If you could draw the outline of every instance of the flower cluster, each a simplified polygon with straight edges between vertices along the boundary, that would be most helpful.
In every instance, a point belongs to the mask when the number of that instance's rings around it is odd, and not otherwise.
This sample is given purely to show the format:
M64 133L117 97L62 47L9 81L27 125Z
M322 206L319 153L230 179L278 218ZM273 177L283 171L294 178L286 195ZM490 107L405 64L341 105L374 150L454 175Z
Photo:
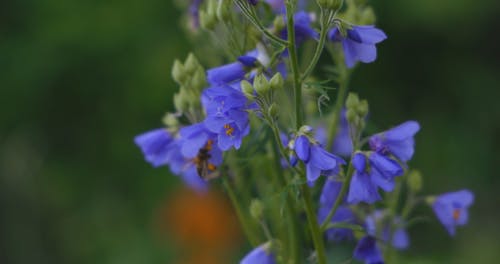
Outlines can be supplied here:
M378 44L388 38L383 31L375 27L373 10L362 1L316 0L315 8L309 1L257 0L191 0L188 11L192 29L204 38L208 31L223 48L225 62L206 70L194 55L190 54L184 62L174 61L172 76L181 89L174 96L175 112L166 115L163 127L140 134L134 140L152 167L168 165L172 173L181 177L189 187L202 192L209 187L209 180L219 178L236 208L245 233L254 248L240 262L244 264L271 263L303 263L310 259L326 264L326 243L342 243L347 240L357 243L351 257L366 263L383 263L389 253L409 248L410 240L407 231L415 207L426 201L450 235L456 235L456 227L465 225L468 220L468 209L474 201L473 192L465 190L434 196L421 196L423 176L409 166L415 152L415 138L420 129L418 121L408 121L382 132L367 135L365 128L369 122L369 103L349 91L348 80L358 62L369 63L376 61ZM206 52L205 38L199 44L207 62L221 61L219 52ZM328 50L335 63L326 67L317 67L323 50ZM333 91L337 91L335 104L325 116L322 111ZM329 79L321 82L318 70L328 68ZM310 229L299 230L304 225ZM320 197L316 204L313 197ZM243 207L251 207L248 213Z

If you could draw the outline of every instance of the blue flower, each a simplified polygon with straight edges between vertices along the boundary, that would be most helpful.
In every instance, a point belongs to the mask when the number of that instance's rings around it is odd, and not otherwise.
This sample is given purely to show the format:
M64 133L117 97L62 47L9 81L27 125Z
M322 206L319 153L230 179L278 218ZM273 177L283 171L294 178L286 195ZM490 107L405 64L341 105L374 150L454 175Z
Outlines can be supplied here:
M162 128L158 128L144 133L136 136L134 140L136 145L140 148L143 153L146 160L148 162L155 167L166 165L169 161L172 152L174 148L174 139L170 133L166 129Z
M341 188L343 184L342 182L338 181L332 177L328 177L324 184L320 197L320 204L323 205L332 207L337 198L340 192Z
M306 165L306 172L307 178L309 182L314 182L321 174L326 175L332 175L338 172L340 165L345 163L342 159L328 152L322 148L319 144L310 142L306 136L302 135L296 138L294 148L296 154L299 159L303 161Z
M310 15L304 11L300 11L294 14L294 19L295 37L296 45L299 45L305 41L309 39L318 39L319 33L314 30L311 26L312 21ZM288 33L286 29L281 30L281 37L284 39L288 39Z
M433 202L432 207L436 215L440 222L444 225L448 232L451 236L455 235L457 226L461 226L465 225L468 221L468 209L472 204L474 200L474 194L468 190L463 190L455 192L447 193L437 196Z
M344 108L341 113L340 120L338 128L333 144L332 148L332 152L339 155L343 157L348 157L352 154L353 150L353 146L352 141L350 134L350 129L349 124L346 117L346 111Z
M379 240L386 243L389 241L391 246L397 249L406 249L409 245L409 238L407 233L403 226L399 217L391 218L386 218L383 211L375 211L373 214L368 216L365 221L365 226L367 234L366 236L359 240L354 252L354 258L358 260L363 261L368 264L384 263L383 257L376 235L380 235ZM396 227L392 233L392 224ZM381 228L381 230L377 232L377 228Z
M347 30L346 36L343 36L337 28L332 29L329 33L329 39L332 41L341 41L343 48L346 65L350 68L354 66L357 61L360 61L364 63L370 63L375 61L377 54L375 44L376 44L386 39L387 37L383 31L371 25L365 26L354 26L350 29Z
M376 235L380 235L380 240L387 243L389 241L393 248L402 250L408 248L409 244L409 237L404 227L404 224L400 217L397 216L392 218L388 218L384 211L378 210L372 214L366 217L365 224L368 235L375 237ZM380 230L376 231L378 227Z
M209 140L215 141L217 135L207 129L203 123L197 123L192 125L184 127L180 129L179 133L181 137L181 152L184 157L189 158L194 158L198 154L199 150L205 146Z
M270 252L269 243L267 243L257 247L254 249L249 253L241 260L240 264L275 264L276 262L274 254Z
M224 116L229 110L236 109L242 110L246 109L247 99L241 91L227 85L223 85L225 86L212 87L204 90L202 94L201 100L207 116Z
M337 208L335 213L331 219L330 223L350 223L354 224L356 219L354 214L350 208L346 206L341 206ZM335 241L350 240L354 238L354 235L352 230L348 228L339 228L330 228L325 232L326 236L329 241ZM321 224L325 220L329 213L332 208L333 204L329 205L321 206L318 212L318 220Z
M218 145L221 150L225 151L233 147L239 149L241 145L243 137L249 134L250 129L248 117L248 113L245 111L234 109L229 109L224 115L218 116L209 116L205 119L204 123L208 130L218 135Z
M403 168L395 161L391 159L374 152L368 153L368 163L367 158L363 153L357 152L352 159L352 163L355 170L350 185L350 187L347 199L348 203L357 203L361 202L372 203L381 199L377 189L379 187L388 192L393 190L395 184L394 177L403 175Z
M208 82L212 85L223 85L242 80L246 73L245 67L243 63L238 61L232 63L212 68L207 71L207 78Z
M365 236L358 242L353 254L355 259L363 261L367 264L383 264L384 262L383 258L382 253L376 242L375 237L371 236Z
M355 170L351 180L349 191L347 198L348 203L357 203L361 202L372 203L381 199L376 185L372 181L370 175L366 171L366 158L364 154L360 153L356 153L352 159L352 164Z
M414 153L414 135L419 131L420 127L417 121L407 121L387 131L371 136L369 142L371 149L381 154L386 155L392 154L401 161L405 162L411 159Z

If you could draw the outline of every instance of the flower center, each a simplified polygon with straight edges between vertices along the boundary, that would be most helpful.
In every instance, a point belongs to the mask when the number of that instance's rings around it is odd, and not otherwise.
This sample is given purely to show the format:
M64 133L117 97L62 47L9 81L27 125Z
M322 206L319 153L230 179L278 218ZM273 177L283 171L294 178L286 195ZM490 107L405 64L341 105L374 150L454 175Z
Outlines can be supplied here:
M460 209L457 208L453 210L453 216L452 216L455 221L459 221L458 220L460 216Z
M234 129L231 125L227 124L224 125L225 132L227 136L233 136L234 130Z

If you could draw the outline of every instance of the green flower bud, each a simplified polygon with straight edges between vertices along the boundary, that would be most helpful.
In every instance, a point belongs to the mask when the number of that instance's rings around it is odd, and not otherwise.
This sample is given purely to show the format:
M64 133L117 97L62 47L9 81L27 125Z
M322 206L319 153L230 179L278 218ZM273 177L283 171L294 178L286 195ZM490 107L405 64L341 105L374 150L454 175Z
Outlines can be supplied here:
M244 94L249 100L253 100L254 98L254 89L253 87L248 81L244 80L242 81L241 82L241 87Z
M346 112L346 117L349 123L353 124L357 123L358 117L358 116L355 110L351 108L348 108Z
M195 73L201 66L195 55L193 53L189 53L184 64L184 67L186 74L190 75Z
M174 62L172 69L172 76L175 81L180 84L184 83L184 80L185 82L187 76L185 72L185 68L184 67L180 61L176 59Z
M283 88L284 82L284 80L281 74L278 72L272 77L269 83L270 83L270 88L273 90L277 90Z
M421 173L417 170L412 170L408 175L407 184L408 188L415 193L420 191L422 188L423 182Z
M346 101L346 107L349 109L355 109L359 103L359 98L357 94L355 93L349 93L347 98Z
M200 10L199 12L200 26L204 29L208 30L212 30L214 29L217 22L216 17L211 15L203 10Z
M372 8L370 7L366 7L361 11L359 15L360 17L360 23L358 24L365 25L371 25L375 24L376 20L376 16Z
M268 115L273 118L277 118L279 113L279 106L275 103L273 102L268 109Z
M170 128L176 128L179 126L179 122L175 114L171 113L166 113L162 120L165 125Z
M232 5L230 0L220 0L218 1L217 10L217 18L221 21L230 21L231 15L231 9Z
M194 74L192 77L191 82L192 87L191 88L196 91L201 91L206 85L206 78L205 73L203 69L198 68L198 69Z
M435 204L434 203L436 199L436 197L434 196L428 196L425 198L425 202L429 205Z
M336 10L340 8L342 4L342 0L317 0L318 5L323 8L332 10Z
M362 117L366 116L368 114L369 108L368 101L366 100L361 100L356 107L357 113Z
M189 109L189 101L182 89L181 87L180 93L174 94L174 105L177 111L183 113L188 111Z
M259 95L263 96L268 93L269 89L270 89L270 85L266 77L262 74L258 74L255 78L253 84L254 87L256 91Z
M250 208L250 213L253 218L258 221L261 221L263 217L264 206L263 205L261 201L257 199L255 199L251 201Z
M279 32L285 28L286 26L286 25L282 16L278 16L274 19L273 24L273 31L275 32Z

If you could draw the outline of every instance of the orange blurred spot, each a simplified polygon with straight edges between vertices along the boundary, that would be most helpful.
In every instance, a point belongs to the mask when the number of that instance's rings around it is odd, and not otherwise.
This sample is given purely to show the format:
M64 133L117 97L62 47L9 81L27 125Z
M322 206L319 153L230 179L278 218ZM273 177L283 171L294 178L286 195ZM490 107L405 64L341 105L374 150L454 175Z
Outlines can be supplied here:
M241 235L238 221L228 201L219 193L212 191L205 193L197 193L191 190L186 189L182 189L169 196L167 200L160 209L160 213L158 218L160 231L168 239L176 243L183 255L184 259L176 263L187 264L195 263L200 264L227 263L228 256L236 249L241 241Z

